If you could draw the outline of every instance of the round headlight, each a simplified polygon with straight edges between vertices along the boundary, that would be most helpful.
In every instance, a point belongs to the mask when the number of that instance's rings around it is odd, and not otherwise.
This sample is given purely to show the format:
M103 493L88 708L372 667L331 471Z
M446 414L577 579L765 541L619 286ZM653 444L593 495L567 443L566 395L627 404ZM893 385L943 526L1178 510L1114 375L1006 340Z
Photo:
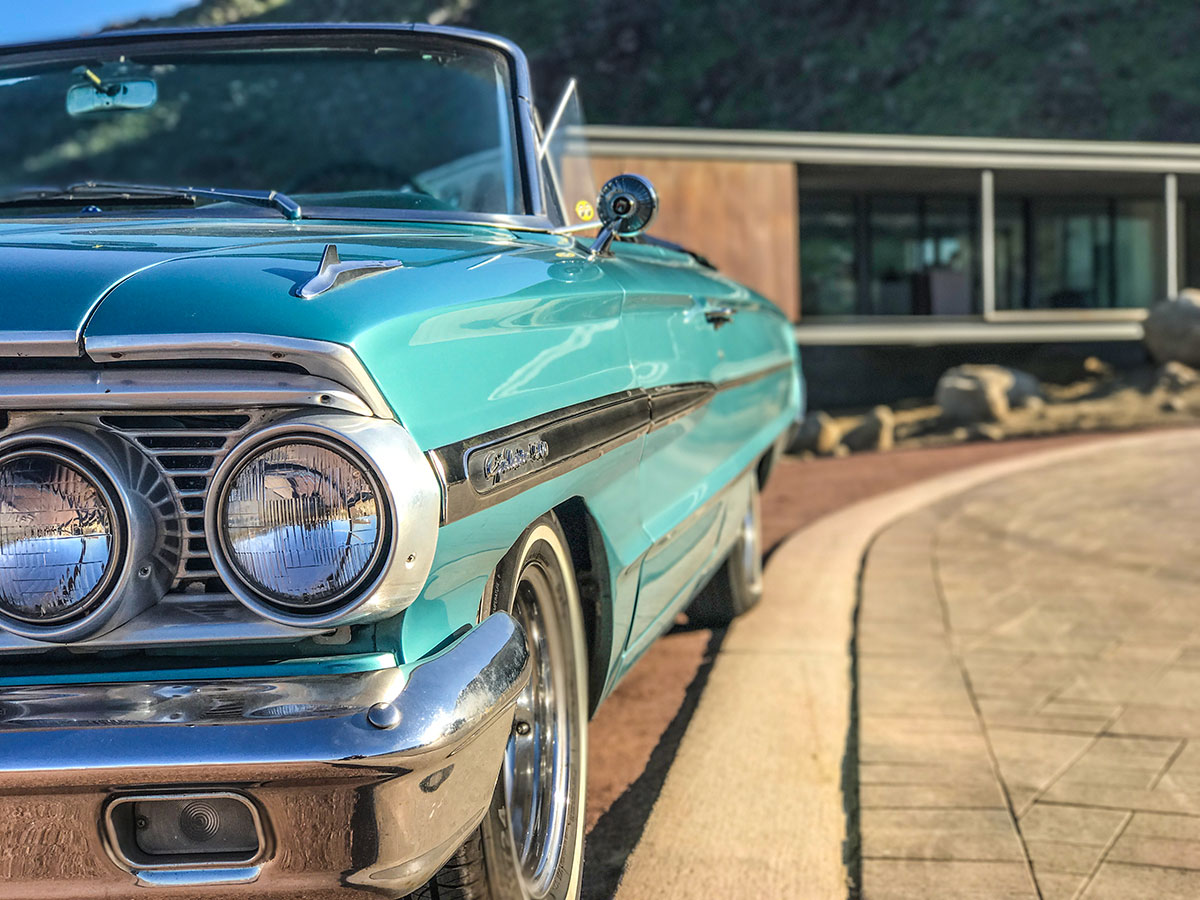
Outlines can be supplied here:
M118 530L115 509L98 480L66 457L51 451L29 450L0 459L0 614L34 625L54 625L85 614L103 599L114 574Z
M296 440L271 444L249 457L229 478L218 513L225 556L245 585L273 604L301 612L321 612L351 594L373 571L384 544L384 515L378 489L366 466L334 447L314 441Z

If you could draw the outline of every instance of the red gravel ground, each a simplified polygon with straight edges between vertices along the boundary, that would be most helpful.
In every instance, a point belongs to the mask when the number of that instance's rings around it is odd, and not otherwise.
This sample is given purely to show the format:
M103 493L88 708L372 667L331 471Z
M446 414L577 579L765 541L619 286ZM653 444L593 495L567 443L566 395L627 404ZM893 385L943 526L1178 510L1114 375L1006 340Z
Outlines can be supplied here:
M763 497L765 546L771 550L788 535L838 509L854 502L959 468L1037 450L1045 450L1095 439L1097 435L1075 435L1060 437L965 445L803 461L789 456L779 461ZM657 641L603 705L591 723L589 735L589 775L587 819L589 831L640 776L682 704L703 660L712 635L710 631L679 631ZM609 857L624 850L603 846L611 834L625 832L631 810L623 809L621 827L598 831L589 837L588 857ZM632 819L647 816L656 796L646 792L627 798L642 809L632 810Z

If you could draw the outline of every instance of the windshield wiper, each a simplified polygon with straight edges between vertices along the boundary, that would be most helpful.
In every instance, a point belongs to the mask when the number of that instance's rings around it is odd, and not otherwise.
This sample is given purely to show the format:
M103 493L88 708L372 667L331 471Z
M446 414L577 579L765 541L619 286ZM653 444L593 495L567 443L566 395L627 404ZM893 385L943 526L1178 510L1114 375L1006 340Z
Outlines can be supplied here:
M208 198L242 203L277 210L288 220L297 220L303 216L300 204L285 194L273 191L164 186L147 184L97 181L85 181L72 184L62 189L36 189L0 199L0 206L16 206L39 200L99 199L105 196L144 197Z

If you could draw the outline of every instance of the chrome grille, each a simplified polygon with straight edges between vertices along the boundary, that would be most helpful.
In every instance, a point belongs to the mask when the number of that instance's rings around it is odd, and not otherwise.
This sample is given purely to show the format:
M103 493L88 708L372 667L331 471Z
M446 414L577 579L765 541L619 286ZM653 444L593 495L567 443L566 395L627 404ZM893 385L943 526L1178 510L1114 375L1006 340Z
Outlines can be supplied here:
M171 414L167 413L141 413L98 416L98 423L107 429L120 434L141 448L164 476L174 495L184 539L176 579L172 590L203 591L226 591L213 565L205 533L204 518L208 492L215 472L231 449L248 434L281 415L284 410L269 411Z

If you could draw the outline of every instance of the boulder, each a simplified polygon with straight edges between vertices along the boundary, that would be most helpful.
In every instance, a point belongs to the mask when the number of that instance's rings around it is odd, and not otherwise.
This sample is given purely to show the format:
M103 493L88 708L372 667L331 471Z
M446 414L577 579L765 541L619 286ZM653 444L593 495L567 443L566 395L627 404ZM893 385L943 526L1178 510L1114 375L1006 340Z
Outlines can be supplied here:
M1114 373L1114 369L1112 365L1102 360L1095 356L1089 356L1083 362L1082 366L1087 376L1099 379L1104 379L1111 378Z
M789 452L796 453L809 452L824 456L832 455L842 439L842 429L835 420L822 410L808 415L802 421L789 448Z
M1004 430L999 424L993 423L976 423L968 428L968 439L979 441L983 440L998 441L1002 441L1007 436Z
M1200 373L1186 364L1176 361L1166 362L1160 369L1157 378L1157 386L1171 392L1178 392L1200 384Z
M1185 400L1179 396L1170 396L1162 403L1160 409L1164 412L1183 412L1187 410L1187 405Z
M893 411L889 407L880 405L876 407L860 419L844 436L842 440L845 446L854 452L871 451L886 451L892 449L894 442L895 418Z
M1147 349L1156 361L1163 363L1175 361L1194 367L1200 367L1200 290L1188 288L1180 292L1179 296L1156 304L1151 308L1144 323L1144 342Z
M1034 376L1021 371L994 365L964 365L949 369L939 379L935 393L935 402L941 407L944 418L950 421L964 423L999 421L1007 417L1012 408L1024 406L1033 398L1041 398L1040 384Z

